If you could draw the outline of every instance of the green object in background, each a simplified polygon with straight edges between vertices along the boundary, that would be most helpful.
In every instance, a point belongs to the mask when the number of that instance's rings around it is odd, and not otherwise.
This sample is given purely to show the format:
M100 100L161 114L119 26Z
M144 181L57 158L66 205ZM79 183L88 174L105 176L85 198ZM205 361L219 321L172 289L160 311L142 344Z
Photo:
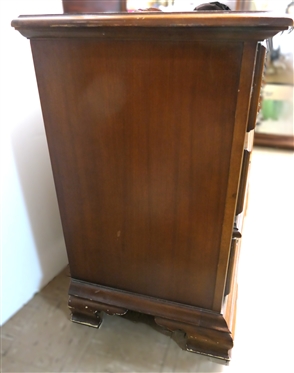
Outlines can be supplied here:
M274 120L278 120L282 112L283 102L284 101L268 100L263 100L262 105L262 116L264 120L270 119Z

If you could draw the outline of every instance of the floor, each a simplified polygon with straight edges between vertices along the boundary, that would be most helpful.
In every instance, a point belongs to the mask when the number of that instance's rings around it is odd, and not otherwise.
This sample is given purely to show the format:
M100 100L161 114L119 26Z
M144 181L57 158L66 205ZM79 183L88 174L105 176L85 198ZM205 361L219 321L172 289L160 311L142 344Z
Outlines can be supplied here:
M182 349L184 336L180 332L172 334L156 326L151 317L129 312L125 317L106 316L99 330L69 322L67 303L68 276L66 269L50 283L1 328L1 372L160 372L255 373L278 372L287 373L293 371L293 308L294 304L293 297L294 273L292 260L294 244L293 234L294 188L294 156L293 152L262 149L254 149L252 162L248 208L243 237L239 271L239 295L235 342L231 362L227 365L215 359L187 352Z

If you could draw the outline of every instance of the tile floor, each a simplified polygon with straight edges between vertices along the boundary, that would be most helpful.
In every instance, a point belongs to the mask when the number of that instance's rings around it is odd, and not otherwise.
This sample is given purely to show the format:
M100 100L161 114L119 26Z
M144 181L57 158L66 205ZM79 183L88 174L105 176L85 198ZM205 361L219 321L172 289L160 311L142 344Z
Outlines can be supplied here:
M293 152L262 149L255 149L253 155L248 209L243 238L239 274L239 296L235 343L231 363L227 365L217 360L182 350L183 336L180 332L172 334L156 326L151 317L129 312L125 317L106 316L99 330L76 324L70 322L67 301L68 278L66 269L39 293L1 328L1 372L148 372L257 373L278 372L284 373L293 372L293 305L293 296L294 274L292 256L294 245L293 232L294 222L293 216L294 206L294 156Z

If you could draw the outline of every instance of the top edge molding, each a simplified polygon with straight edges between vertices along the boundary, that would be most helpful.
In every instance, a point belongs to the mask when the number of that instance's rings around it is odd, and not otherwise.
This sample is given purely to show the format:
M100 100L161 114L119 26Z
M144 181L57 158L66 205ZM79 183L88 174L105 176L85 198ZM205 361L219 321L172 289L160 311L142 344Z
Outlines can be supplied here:
M174 13L141 12L131 13L103 13L81 14L40 15L23 15L18 18L13 20L11 24L15 29L32 28L73 28L126 27L222 27L252 27L277 28L281 30L285 30L294 25L293 19L289 16L266 12L239 12L196 12Z

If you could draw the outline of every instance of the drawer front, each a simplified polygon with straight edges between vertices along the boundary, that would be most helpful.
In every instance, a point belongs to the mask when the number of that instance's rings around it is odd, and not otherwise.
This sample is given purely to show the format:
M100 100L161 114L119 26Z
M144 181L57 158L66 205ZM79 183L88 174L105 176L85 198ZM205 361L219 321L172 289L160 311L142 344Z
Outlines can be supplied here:
M233 238L231 244L230 256L229 261L227 276L225 291L224 296L226 296L229 294L230 294L233 282L234 275L235 269L236 271L237 262L236 257L237 259L238 244L239 240L235 238Z
M243 161L240 183L239 188L237 204L236 211L236 215L240 214L243 210L246 193L247 188L248 170L249 172L250 158L251 152L247 151L249 150L244 150Z
M253 88L252 95L249 110L248 123L247 130L248 132L254 129L256 124L257 113L259 112L261 105L261 98L260 93L263 77L264 66L265 60L266 49L263 45L259 44L257 54L255 70L254 75L253 85L252 90Z

